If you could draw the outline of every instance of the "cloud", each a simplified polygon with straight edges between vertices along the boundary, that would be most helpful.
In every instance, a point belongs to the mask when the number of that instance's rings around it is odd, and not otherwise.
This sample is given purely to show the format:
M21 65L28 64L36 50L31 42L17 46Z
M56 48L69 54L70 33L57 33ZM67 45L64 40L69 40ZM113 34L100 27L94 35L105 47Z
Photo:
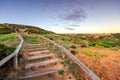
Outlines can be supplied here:
M80 25L76 24L72 24L74 25L70 25L68 26L76 27L80 27Z
M65 29L70 30L74 30L76 29L72 28L65 27Z
M63 19L67 21L74 22L82 22L85 18L86 20L86 15L84 10L80 8L81 9L77 8L79 9L73 9L62 16L62 20Z

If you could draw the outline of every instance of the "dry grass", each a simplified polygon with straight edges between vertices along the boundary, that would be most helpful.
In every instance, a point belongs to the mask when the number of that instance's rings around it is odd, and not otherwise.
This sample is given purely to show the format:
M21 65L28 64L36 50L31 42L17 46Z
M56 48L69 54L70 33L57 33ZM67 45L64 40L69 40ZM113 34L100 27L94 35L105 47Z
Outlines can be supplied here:
M119 75L120 71L120 68L119 70L120 66L120 51L116 50L112 50L103 48L78 48L79 52L79 54L74 55L81 61L95 73L102 79L100 80L119 80L120 78L120 73Z

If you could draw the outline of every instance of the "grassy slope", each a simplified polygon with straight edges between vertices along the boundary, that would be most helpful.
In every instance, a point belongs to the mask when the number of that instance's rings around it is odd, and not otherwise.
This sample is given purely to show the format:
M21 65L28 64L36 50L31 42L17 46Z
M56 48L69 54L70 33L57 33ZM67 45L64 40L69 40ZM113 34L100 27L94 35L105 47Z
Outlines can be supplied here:
M119 38L115 36L101 37L97 38L93 38L85 36L77 35L78 36L66 35L52 34L44 34L43 36L55 41L60 44L66 47L71 46L69 45L74 45L79 47L83 45L90 47L98 47L111 48L115 47L116 48L120 48L120 38ZM120 34L119 35L120 37Z
M16 33L12 33L10 34L0 34L0 61L2 59L14 51L20 40L19 39L17 34Z
M72 42L70 37L69 36L65 36L58 34L45 34L41 35L43 36L52 40L53 40L59 44L65 47L71 46L70 45L74 42Z

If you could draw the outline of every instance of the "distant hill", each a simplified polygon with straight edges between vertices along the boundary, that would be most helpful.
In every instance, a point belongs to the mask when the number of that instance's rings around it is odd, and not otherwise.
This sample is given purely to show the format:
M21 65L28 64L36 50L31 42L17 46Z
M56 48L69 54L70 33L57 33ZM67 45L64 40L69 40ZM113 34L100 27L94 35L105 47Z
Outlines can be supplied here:
M15 24L3 23L5 24L0 24L0 34L7 34L13 32L17 31L15 30L19 31L19 29L21 29L25 31L25 32L39 34L45 34L54 33L52 31L48 31L34 26L26 25L19 24Z

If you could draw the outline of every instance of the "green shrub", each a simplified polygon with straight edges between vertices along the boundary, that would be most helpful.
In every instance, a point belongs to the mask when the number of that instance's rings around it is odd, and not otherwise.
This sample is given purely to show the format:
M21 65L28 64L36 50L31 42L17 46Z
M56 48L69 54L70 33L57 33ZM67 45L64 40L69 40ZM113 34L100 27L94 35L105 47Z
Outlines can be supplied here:
M64 71L63 70L59 70L58 72L60 75L64 75Z
M97 42L89 42L89 45L93 47L95 47L97 44Z
M106 48L110 48L111 46L110 47L109 43L103 42L99 44L101 45L99 46L102 46Z
M84 40L81 42L81 47L88 47L89 45L88 41Z
M0 34L9 34L13 32L15 32L15 30L8 28L0 28Z
M49 78L50 77L53 75L50 73L47 74Z

